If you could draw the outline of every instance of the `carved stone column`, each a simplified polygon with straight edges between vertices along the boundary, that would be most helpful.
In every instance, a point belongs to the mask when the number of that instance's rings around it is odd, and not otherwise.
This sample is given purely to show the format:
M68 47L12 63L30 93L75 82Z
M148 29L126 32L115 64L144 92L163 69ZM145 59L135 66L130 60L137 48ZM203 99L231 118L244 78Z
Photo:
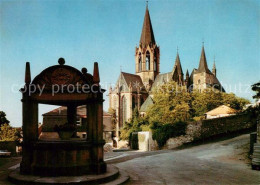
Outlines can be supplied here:
M103 147L105 143L103 139L103 98L91 103L87 105L87 109L88 113L87 117L88 125L88 130L87 139L93 144L92 147L92 152L91 156L92 160L92 168L97 174L104 173L106 170L106 164L103 160Z
M23 112L23 124L22 128L23 132L23 144L22 157L22 161L20 165L20 170L22 174L27 174L31 173L31 167L32 161L33 153L32 146L34 141L35 143L38 139L38 104L34 102L31 102L28 96L24 96L22 101L23 103L23 108L22 106Z
M67 108L67 118L68 124L72 124L76 125L77 117L77 107L74 105L69 105Z

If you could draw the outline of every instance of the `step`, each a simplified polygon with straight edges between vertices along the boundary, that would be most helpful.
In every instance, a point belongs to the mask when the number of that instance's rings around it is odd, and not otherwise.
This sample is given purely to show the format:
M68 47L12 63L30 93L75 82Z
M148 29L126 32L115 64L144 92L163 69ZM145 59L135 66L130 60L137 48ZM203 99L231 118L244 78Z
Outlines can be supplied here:
M129 175L124 171L122 170L120 170L119 177L113 181L106 183L100 185L119 185L126 184L130 179Z
M118 168L112 165L107 165L107 172L103 174L97 175L91 175L73 176L69 176L49 177L45 177L29 175L23 175L19 173L19 169L17 169L9 174L9 180L15 184L37 185L50 185L54 184L63 185L73 185L94 184L98 184L112 182L118 178L120 174ZM122 174L121 177L123 177Z

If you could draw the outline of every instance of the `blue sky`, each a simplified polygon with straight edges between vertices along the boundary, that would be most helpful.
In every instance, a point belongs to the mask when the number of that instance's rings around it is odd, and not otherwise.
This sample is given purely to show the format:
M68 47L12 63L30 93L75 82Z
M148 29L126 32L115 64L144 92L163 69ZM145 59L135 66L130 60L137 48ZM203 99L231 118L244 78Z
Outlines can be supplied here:
M104 86L115 83L119 75L121 65L124 72L134 73L135 68L134 51L139 42L144 17L146 1L140 0L92 0L82 1L72 0L68 1L54 0L28 0L24 1L12 0L0 0L0 109L6 112L8 118L13 126L22 126L22 114L21 93L17 92L17 86L21 87L24 83L25 62L29 61L31 65L31 73L33 78L48 66L56 65L59 57L64 57L67 65L71 65L79 69L86 67L92 74L94 61L99 62L101 81ZM173 68L176 52L178 46L182 66L184 71L198 67L202 43L203 39L209 68L212 68L214 56L216 61L217 77L223 84L228 92L235 92L236 95L247 98L253 101L251 97L253 93L249 90L250 85L260 80L260 0L179 0L157 1L149 0L149 9L156 41L161 50L161 73L168 72ZM54 107L41 105L39 115L50 110ZM104 110L108 109L108 101L104 102ZM43 118L39 117L39 123Z

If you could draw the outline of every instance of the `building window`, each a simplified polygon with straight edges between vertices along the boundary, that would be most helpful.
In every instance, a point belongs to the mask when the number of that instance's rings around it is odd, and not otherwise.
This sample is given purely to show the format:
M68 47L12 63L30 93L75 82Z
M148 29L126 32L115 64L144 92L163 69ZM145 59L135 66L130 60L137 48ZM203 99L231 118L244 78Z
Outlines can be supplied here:
M138 60L138 71L141 72L142 70L142 66L141 57L141 53L139 53Z
M198 84L200 84L200 80L198 80Z
M150 70L150 54L148 50L146 53L146 70Z
M76 125L81 126L82 124L82 118L78 117L77 116Z
M116 109L117 105L117 99L115 95L113 98L113 107L112 105L113 109Z
M136 99L134 95L132 97L132 109L133 111L136 105L136 100L135 102Z
M127 120L127 100L125 96L123 96L122 102L123 106L122 104L123 112L123 117L122 115L123 119L123 127L124 125Z
M154 53L154 71L157 71L157 60L156 53Z

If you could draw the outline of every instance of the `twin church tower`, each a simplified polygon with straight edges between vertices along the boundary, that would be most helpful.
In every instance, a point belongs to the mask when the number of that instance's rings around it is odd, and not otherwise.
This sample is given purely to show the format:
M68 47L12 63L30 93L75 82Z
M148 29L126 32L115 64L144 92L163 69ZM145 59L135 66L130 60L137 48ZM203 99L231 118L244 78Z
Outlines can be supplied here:
M219 90L224 91L216 76L216 72L215 61L211 72L208 68L204 47L203 45L198 69L194 69L190 75L187 69L185 80L178 51L173 69L173 70L167 73L160 73L160 47L156 44L151 21L149 13L148 6L146 6L144 21L139 46L135 48L135 74L121 72L114 88L111 87L109 91L109 107L115 110L117 123L116 130L118 131L123 127L125 122L132 118L133 110L137 107L140 113L145 113L149 106L153 104L152 90L158 86L173 80L182 86L186 86L189 91L196 89L202 91L208 87L212 87Z

